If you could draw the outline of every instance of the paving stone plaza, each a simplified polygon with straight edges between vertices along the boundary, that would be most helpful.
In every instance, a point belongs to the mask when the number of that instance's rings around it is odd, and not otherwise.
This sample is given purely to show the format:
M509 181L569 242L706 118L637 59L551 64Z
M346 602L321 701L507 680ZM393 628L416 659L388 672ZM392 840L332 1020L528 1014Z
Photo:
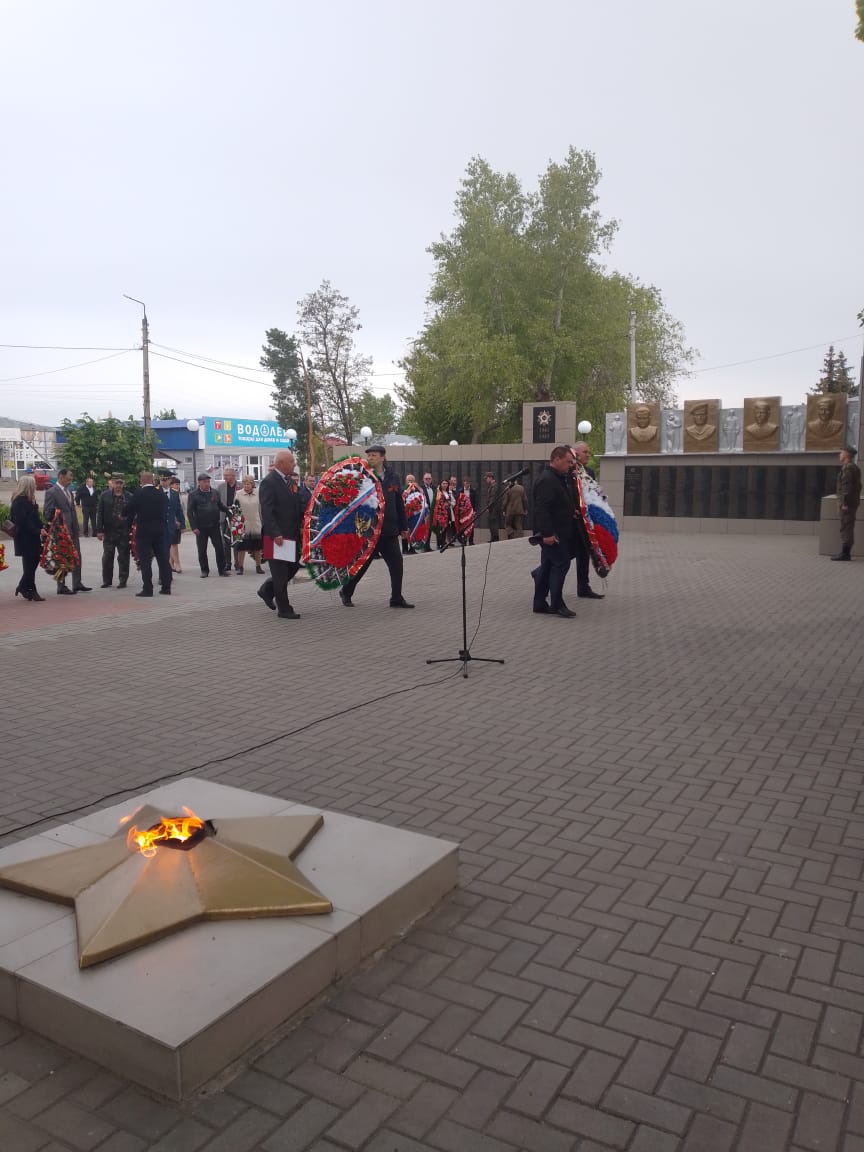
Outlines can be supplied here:
M348 608L304 581L291 594L301 621L277 620L254 595L259 577L199 580L189 538L173 596L136 600L137 576L126 591L99 590L98 541L82 539L88 594L62 598L40 572L44 605L13 599L19 560L0 576L0 632L5 704L0 749L0 847L144 791L163 780L190 775L457 841L461 849L460 886L421 922L207 1087L181 1104L166 1102L0 1018L0 1152L513 1152L764 1152L830 1149L864 1152L864 812L861 801L862 563L830 564L809 535L625 534L604 602L569 597L576 619L532 616L529 571L537 556L526 540L468 548L469 630L475 656L502 657L504 664L429 665L426 658L457 656L461 640L458 552L408 558L404 590L415 612L390 611L386 569L374 564Z

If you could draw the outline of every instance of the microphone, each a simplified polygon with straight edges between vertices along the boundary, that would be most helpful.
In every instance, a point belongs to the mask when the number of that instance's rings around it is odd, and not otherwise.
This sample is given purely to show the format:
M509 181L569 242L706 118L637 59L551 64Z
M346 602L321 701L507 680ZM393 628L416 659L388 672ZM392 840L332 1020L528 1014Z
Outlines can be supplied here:
M515 482L527 475L530 474L530 467L525 467L516 473L508 477L504 478L503 483L506 484Z

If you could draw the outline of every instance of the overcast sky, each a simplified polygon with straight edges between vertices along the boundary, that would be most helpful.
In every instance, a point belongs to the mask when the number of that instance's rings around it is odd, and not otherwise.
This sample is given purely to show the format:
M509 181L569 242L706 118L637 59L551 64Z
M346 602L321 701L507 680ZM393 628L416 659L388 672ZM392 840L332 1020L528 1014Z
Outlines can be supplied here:
M360 351L374 356L376 392L387 391L399 377L394 363L422 326L431 265L426 246L453 225L452 206L466 163L477 154L531 186L550 160L563 160L569 145L594 151L602 173L599 209L621 223L608 265L657 285L700 355L697 375L679 382L679 398L719 397L726 405L763 394L797 403L816 379L827 344L835 340L857 370L863 346L855 315L864 305L862 238L864 45L854 41L854 0L433 0L244 0L151 0L146 5L104 0L0 0L0 100L5 111L0 199L0 343L130 348L140 341L140 309L123 292L146 301L155 344L256 369L266 328L294 329L297 300L327 278L361 309ZM142 414L140 351L70 371L11 381L106 355L110 352L2 348L0 352L0 416L53 423L65 417ZM269 378L229 367L251 383L152 356L152 407L175 406L179 415L269 416Z

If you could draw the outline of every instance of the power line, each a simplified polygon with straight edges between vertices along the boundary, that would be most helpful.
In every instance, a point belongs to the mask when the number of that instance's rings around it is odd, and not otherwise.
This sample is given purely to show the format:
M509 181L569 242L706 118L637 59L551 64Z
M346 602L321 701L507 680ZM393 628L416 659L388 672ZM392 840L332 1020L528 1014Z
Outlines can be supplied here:
M837 345L848 342L860 340L860 335L855 335L800 348L792 349L787 351L730 363L692 370L683 370L680 375L700 374L738 366L743 366L809 351L821 349L831 345Z
M231 367L238 368L244 371L260 372L269 375L269 370L262 368L254 368L244 365L227 362L214 358L187 352L183 350L162 345L155 342L151 341L151 347L158 347L170 352L193 359L201 360L226 367Z
M261 386L265 386L272 381L255 380L244 376L239 376L235 373L227 372L217 368L210 367L204 364L198 364L159 352L154 351L152 355L183 364L189 367L207 371L241 380Z
M111 355L55 369L16 377L0 379L0 383L9 383L68 371L85 366L113 359L138 349L128 348L116 352Z
M0 343L0 348L19 349L50 350L78 350L95 351L131 351L136 349L114 347L96 346L72 346L50 345L10 344Z

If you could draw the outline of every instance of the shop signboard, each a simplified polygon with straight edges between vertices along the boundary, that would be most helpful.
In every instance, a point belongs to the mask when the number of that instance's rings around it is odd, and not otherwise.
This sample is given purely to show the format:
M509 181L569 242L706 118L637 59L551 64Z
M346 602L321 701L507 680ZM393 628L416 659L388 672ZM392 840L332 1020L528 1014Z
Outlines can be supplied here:
M239 449L288 448L293 445L286 432L275 420L215 417L204 417L205 444L207 448L225 451L233 451Z

